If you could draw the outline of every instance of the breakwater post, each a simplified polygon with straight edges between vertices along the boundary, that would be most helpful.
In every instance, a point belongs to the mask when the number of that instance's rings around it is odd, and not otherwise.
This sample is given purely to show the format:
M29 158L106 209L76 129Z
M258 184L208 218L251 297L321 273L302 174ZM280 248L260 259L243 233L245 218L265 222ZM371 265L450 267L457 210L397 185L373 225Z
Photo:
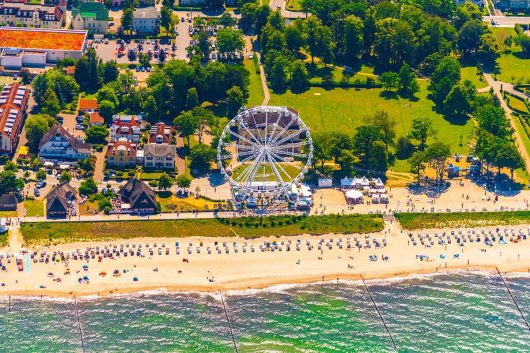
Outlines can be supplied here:
M9 295L8 298L8 311L10 311L11 301L11 295Z
M235 352L238 353L237 343L236 342L231 325L226 306L224 300L223 296L220 290L218 290L219 295L221 299L227 322L234 347Z
M384 327L387 332L388 335L395 350L397 350L397 347L392 335L377 305L368 287L365 282L363 277L361 273L360 277L363 284L369 296Z
M500 277L503 284L512 300L516 308L519 312L525 324L529 331L530 331L530 325L516 300L502 275L497 266L496 265L496 269L499 276Z
M84 353L86 352L85 347L82 329L81 322L80 323L79 309L76 297L74 296L74 302L76 311L76 315L78 324L78 328L81 342L82 352Z

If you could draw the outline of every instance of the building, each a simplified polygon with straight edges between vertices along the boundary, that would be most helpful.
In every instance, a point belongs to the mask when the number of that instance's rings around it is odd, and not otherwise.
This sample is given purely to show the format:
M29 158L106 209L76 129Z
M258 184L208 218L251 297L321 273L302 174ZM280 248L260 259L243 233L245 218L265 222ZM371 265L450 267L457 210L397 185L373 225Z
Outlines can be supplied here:
M67 181L57 185L48 193L46 200L46 214L47 218L51 218L55 219L59 218L66 218L73 212L71 211L75 209L76 191Z
M38 28L44 28L59 29L64 25L66 18L66 11L65 7L57 6L33 5L22 3L5 3L0 6L0 22L8 25L9 26L18 26Z
M171 144L163 143L159 144L155 143L148 143L144 145L143 155L144 153L144 167L151 169L168 169L175 170L176 154L176 146Z
M108 148L106 156L107 158L107 166L111 167L120 168L134 167L136 165L137 151L137 144L129 141L116 141L108 144Z
M0 133L1 137L0 146L0 154L7 155L11 155L16 149L26 114L29 96L29 91L25 86L21 86L18 82L14 82L14 83L4 86L0 94Z
M503 0L496 2L495 6L500 9L503 10L526 10L530 9L530 0Z
M149 135L149 143L155 143L159 144L164 143L168 144L171 143L171 128L167 126L163 123L157 123L157 124L151 127Z
M60 163L73 164L79 160L89 158L92 152L92 145L84 142L82 139L76 138L61 125L55 125L44 135L39 144L39 157L46 161Z
M135 9L133 16L132 30L137 33L158 33L160 26L160 11L153 7L149 7L145 8L141 8Z
M25 66L39 66L52 65L59 60L67 58L77 59L82 56L87 47L87 31L78 31L54 29L24 28L6 27L0 27L0 66L6 68L19 69Z
M120 190L119 195L122 206L121 208L122 212L143 213L156 213L157 209L156 194L151 188L143 182L132 177Z
M103 126L104 124L104 118L96 111L97 112L93 112L89 113L89 125L92 126L96 125L97 126Z
M17 209L17 200L16 196L12 193L6 193L8 194L4 194L0 195L0 211L16 211Z
M112 121L120 120L122 122L126 123L130 122L134 119L135 122L139 124L139 125L142 131L146 128L146 123L147 123L142 115L126 115L114 114L112 117Z
M78 109L81 113L86 114L84 113L89 113L97 111L99 107L98 104L97 100L93 99L79 99L78 105Z
M95 2L79 2L78 8L72 10L72 25L75 30L86 30L90 33L104 34L108 33L109 11L105 7L103 3Z
M114 121L110 128L110 141L115 142L120 140L124 140L136 143L140 142L141 130L141 124L137 122L133 116L131 119L123 119L119 118Z

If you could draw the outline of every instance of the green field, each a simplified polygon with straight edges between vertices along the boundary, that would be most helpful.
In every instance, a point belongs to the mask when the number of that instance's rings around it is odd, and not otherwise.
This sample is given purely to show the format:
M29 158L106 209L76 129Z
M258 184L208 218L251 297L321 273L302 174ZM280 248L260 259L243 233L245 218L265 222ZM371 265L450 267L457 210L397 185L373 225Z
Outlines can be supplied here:
M264 97L263 89L261 81L260 75L256 73L256 68L253 60L245 60L244 63L245 68L249 71L250 75L249 76L249 98L247 104L250 107L260 105L262 104Z
M468 227L490 226L499 225L506 225L527 224L530 220L530 211L511 211L509 212L485 212L463 213L404 213L396 214L396 217L403 229L411 230L420 229L447 228Z
M8 245L8 243L9 231L0 234L0 248Z
M473 66L469 66L471 67L463 67L461 71L461 79L462 81L466 80L470 80L475 86L478 89L482 88L487 87L487 83L482 74L481 76L477 75L477 68Z
M518 110L524 113L529 113L528 108L524 101L518 97L517 97L513 95L508 95L507 98L509 98L509 102L507 102L510 108L511 108L517 111Z
M83 222L56 222L22 223L21 231L27 245L44 244L55 244L82 241L104 241L116 239L126 239L142 237L179 237L202 236L206 237L231 236L237 235L246 238L255 238L265 236L288 236L304 234L345 233L365 233L383 230L384 225L383 218L379 215L329 215L325 216L289 216L251 217L224 219L202 219L151 221Z
M332 70L334 84L337 86L340 86L343 80L345 74L351 75L348 81L350 85L356 83L365 84L367 77L372 77L375 81L379 75L375 75L373 67L362 65L359 70L349 71L345 71L342 67L332 66L328 66L326 69L322 64L317 64L317 68L313 71L313 76L310 80L311 85L316 85L320 86L322 83L322 75L327 71Z
M473 125L470 120L461 125L451 123L432 110L434 103L427 98L427 82L419 80L421 90L417 95L418 101L412 101L400 98L386 99L380 96L382 89L343 89L337 88L329 91L321 88L313 88L302 94L295 94L288 92L280 95L272 93L270 105L286 105L298 111L302 119L310 128L312 133L324 131L340 131L353 135L357 126L363 125L363 118L383 109L397 120L397 137L409 134L412 120L417 117L427 116L433 120L434 127L438 132L438 139L451 144L451 152L465 154L469 151L465 143L472 131ZM461 136L463 136L464 146L459 146Z
M38 200L33 200L27 199L23 202L26 212L26 216L30 217L35 216L44 216L44 204L42 201Z
M301 5L300 0L287 0L286 9L290 11L301 11Z
M526 57L522 54L520 50L514 50L512 53L504 54L498 59L498 63L500 67L500 74L496 76L499 81L514 83L530 83L530 58Z

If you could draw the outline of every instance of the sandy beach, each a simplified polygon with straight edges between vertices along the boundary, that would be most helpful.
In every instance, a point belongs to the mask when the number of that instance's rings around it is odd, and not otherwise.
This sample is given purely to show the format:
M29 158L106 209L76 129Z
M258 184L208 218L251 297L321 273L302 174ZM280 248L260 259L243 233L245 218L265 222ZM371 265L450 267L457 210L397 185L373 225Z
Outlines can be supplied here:
M150 238L104 243L76 243L29 250L30 255L34 250L38 259L44 251L51 255L55 251L61 251L69 255L79 249L83 255L87 246L103 251L106 244L111 254L114 244L118 251L123 243L124 251L133 251L134 256L104 257L98 262L98 257L85 259L61 261L58 256L55 262L33 262L29 254L23 256L24 272L18 272L14 258L8 263L4 251L0 251L3 255L2 264L6 266L6 272L1 271L0 284L0 295L57 296L62 297L117 294L163 288L169 291L193 291L214 292L218 291L255 289L281 284L292 284L345 279L375 279L461 269L475 269L506 272L530 272L530 238L528 226L508 227L494 228L474 229L475 234L469 233L474 242L465 241L464 246L457 244L458 230L454 230L453 237L450 229L415 232L413 237L391 224L383 232L366 235L334 235L287 237L274 237L249 240L234 238L194 238L176 239ZM505 244L500 244L498 234L492 243L490 232L504 234ZM439 244L436 234L441 235L445 231L444 244ZM460 238L468 238L468 230L464 229ZM136 256L140 243L142 256ZM484 244L487 235L492 245ZM175 253L178 241L180 254ZM423 246L420 240L420 233L425 241ZM474 241L477 236L482 237L480 242ZM120 276L112 275L116 269ZM446 242L451 237L451 245Z

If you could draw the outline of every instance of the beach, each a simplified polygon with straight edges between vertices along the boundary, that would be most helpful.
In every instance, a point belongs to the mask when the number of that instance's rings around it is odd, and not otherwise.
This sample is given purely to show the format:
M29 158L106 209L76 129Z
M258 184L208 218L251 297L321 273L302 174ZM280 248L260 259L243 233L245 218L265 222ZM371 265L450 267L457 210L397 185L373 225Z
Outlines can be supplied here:
M32 249L20 259L25 270L18 272L14 257L9 264L3 251L2 264L7 267L0 280L0 295L48 296L67 297L117 294L157 289L172 291L197 291L214 293L220 291L256 289L282 284L297 284L339 280L379 279L425 273L441 272L458 269L509 272L528 272L530 268L530 239L528 226L507 227L461 230L461 239L471 237L474 241L466 241L462 247L456 240L459 230L443 229L413 232L413 237L393 224L387 224L384 231L367 235L333 235L286 237L272 237L249 240L234 237L224 238L142 238L116 242L77 243ZM96 245L102 254L106 244L111 254L114 247L118 253L121 247L129 254L98 259ZM83 257L87 246L91 247L87 259L74 260L70 254L78 251ZM63 252L68 260L51 260L54 252ZM35 251L36 259L49 257L49 262L34 262L29 255ZM490 230L490 245L484 244ZM505 245L500 243L498 234L503 235ZM435 235L441 236L444 231L443 244ZM424 246L420 242L420 233L424 240ZM141 244L141 256L136 255ZM491 234L497 235L493 242ZM480 242L475 240L478 235ZM451 238L451 244L446 243Z

